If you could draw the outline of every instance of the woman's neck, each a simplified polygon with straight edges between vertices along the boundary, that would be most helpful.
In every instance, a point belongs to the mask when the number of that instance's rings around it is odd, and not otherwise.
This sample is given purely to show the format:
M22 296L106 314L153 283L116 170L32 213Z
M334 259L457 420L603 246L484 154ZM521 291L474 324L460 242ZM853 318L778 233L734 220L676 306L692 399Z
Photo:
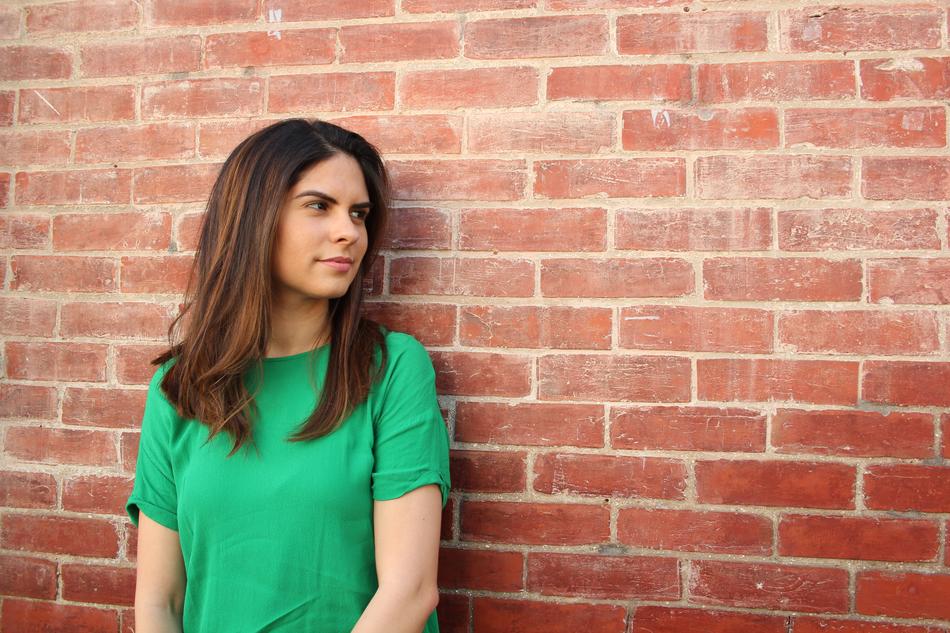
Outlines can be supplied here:
M288 356L310 350L329 341L330 333L328 310L329 300L302 299L293 301L273 301L271 307L271 330L265 353L266 357Z

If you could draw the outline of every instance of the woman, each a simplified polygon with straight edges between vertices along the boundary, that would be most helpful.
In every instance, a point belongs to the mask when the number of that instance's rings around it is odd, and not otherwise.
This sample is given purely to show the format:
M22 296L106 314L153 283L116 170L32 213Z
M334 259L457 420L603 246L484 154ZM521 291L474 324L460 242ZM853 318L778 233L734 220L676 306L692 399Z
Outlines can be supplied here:
M409 335L385 331L360 316L363 280L377 250L387 214L388 180L378 152L359 135L325 122L294 119L272 125L245 139L225 161L211 194L182 311L169 330L170 339L180 325L181 339L152 362L159 365L150 383L143 420L134 488L126 508L139 530L135 614L138 633L181 631L185 633L320 632L436 632L436 579L440 516L449 492L448 439L436 397L432 365L423 347Z

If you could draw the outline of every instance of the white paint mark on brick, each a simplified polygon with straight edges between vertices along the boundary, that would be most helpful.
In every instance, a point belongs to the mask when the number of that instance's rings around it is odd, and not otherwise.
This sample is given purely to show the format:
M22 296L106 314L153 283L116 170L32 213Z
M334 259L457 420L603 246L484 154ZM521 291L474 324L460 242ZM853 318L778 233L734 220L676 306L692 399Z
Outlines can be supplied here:
M810 21L805 24L802 33L802 39L805 41L813 41L819 39L822 33L821 23L814 21Z
M277 8L275 9L270 9L268 12L268 22L282 22L282 9Z
M907 112L902 115L901 127L906 130L915 131L922 131L924 124L924 113L919 111Z
M924 64L919 59L909 58L895 58L876 66L876 69L884 71L900 71L919 72L924 70Z
M670 117L668 112L659 108L651 108L651 112L654 128L660 128L660 120L662 120L667 128L671 127L671 122Z
M38 91L34 90L34 93L51 109L59 116L62 116L60 112Z

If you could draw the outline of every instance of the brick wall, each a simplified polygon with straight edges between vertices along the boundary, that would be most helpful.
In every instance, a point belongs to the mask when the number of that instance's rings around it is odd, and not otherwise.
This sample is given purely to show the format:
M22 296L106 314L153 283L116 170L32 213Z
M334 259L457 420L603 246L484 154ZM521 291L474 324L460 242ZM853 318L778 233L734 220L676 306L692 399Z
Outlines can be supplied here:
M826 633L923 633L950 628L950 297L948 103L950 80L946 0L812 5L793 0L674 3L661 0L106 0L12 2L0 6L0 276L2 483L0 487L0 626L9 631L131 631L136 536L125 515L149 366L179 301L205 197L221 160L244 135L276 119L300 114L334 120L363 133L383 150L395 180L398 218L373 284L373 315L420 338L432 352L453 440L453 493L444 517L440 612L444 631Z

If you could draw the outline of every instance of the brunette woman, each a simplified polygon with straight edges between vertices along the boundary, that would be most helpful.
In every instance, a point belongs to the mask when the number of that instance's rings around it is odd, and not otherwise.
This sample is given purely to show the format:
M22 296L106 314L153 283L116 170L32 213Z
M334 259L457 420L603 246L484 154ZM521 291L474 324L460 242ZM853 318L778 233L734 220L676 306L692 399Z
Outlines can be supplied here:
M137 632L232 633L280 632L431 633L438 631L436 575L441 517L449 489L448 438L437 400L433 368L425 349L410 335L388 331L360 316L363 287L387 220L389 184L377 150L361 136L326 122L295 119L273 124L242 141L223 164L209 199L182 311L169 330L170 348L152 362L158 366L150 383L143 418L134 488L126 508L139 533L135 611Z

